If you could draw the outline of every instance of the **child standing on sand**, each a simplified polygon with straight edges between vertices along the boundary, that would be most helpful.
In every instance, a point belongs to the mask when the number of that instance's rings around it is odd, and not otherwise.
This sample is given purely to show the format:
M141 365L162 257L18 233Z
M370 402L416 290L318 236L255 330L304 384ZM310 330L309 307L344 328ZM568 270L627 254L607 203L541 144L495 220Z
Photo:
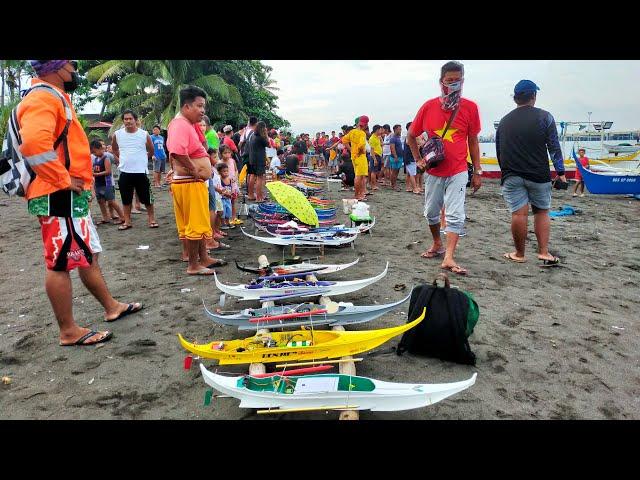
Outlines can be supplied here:
M235 201L238 197L240 192L238 184L238 173L235 160L232 155L232 151L228 146L224 145L220 147L221 160L228 166L229 172L229 177L231 181L232 188L231 207L231 216L230 225L240 225L244 223L243 221L237 218L237 215Z
M223 211L222 218L222 225L220 228L223 230L227 230L236 227L230 224L230 219L232 215L232 211L231 200L233 187L229 172L229 166L225 163L219 162L216 167L220 176L222 188L226 190L227 195L222 196Z
M580 187L581 189L580 197L584 197L584 181L581 174L580 170L576 167L574 179L576 180L576 182L572 196L575 197L578 195L577 191ZM589 169L589 159L585 155L586 152L584 148L579 148L578 153L579 157L578 160L585 169Z

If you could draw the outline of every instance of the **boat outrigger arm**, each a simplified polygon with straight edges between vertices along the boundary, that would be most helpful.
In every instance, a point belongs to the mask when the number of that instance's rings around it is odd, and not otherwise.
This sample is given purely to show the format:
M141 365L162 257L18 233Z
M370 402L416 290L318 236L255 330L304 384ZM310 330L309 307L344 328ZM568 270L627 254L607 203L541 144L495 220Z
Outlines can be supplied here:
M373 284L385 277L388 271L389 262L387 262L384 271L377 276L359 280L327 282L323 282L319 285L315 282L302 282L300 286L290 284L286 286L257 288L253 285L250 289L246 284L234 285L223 284L217 277L217 275L214 271L214 277L217 288L227 294L241 298L241 300L260 300L267 297L271 297L270 299L319 296L323 295L327 296L340 295L354 292Z

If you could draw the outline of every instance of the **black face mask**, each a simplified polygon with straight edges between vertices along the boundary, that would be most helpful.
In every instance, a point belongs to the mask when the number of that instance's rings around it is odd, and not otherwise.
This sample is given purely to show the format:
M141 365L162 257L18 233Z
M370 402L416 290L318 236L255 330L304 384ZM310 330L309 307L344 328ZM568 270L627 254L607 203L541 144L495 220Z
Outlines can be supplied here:
M81 80L79 74L75 71L71 73L71 81L66 82L68 81L63 82L63 86L64 90L66 93L70 93L74 91L79 87L80 81Z

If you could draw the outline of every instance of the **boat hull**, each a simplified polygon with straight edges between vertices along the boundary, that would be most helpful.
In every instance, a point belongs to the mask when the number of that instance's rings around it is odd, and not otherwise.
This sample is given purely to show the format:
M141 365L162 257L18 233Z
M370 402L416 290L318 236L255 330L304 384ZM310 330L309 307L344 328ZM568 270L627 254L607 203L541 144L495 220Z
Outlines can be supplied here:
M254 323L250 321L258 316L265 315L277 315L285 313L293 309L295 305L278 306L259 309L245 309L242 313L233 315L221 315L210 311L204 306L206 314L216 323L227 326L233 326L243 331L249 330L253 331L263 328L273 328L314 327L322 325L327 325L331 326L360 324L374 320L386 314L408 300L410 295L397 302L383 305L355 306L350 303L338 303L339 311L333 314L323 314L289 320L279 320L259 322ZM253 311L253 315L248 312Z
M317 239L299 237L295 238L284 238L275 236L267 237L256 236L248 233L242 228L241 229L244 235L261 242L282 246L298 245L309 246L319 246L323 245L330 246L338 246L353 242L357 239L357 234L351 235L344 237L330 238L322 237Z
M321 286L305 285L275 288L271 287L259 288L247 288L244 284L234 286L221 283L214 271L214 279L218 289L227 294L238 297L242 300L260 300L266 297L272 297L289 296L289 298L314 296L323 295L327 296L334 295L338 295L355 292L372 284L380 280L386 276L389 263L387 262L384 271L377 276L361 280L347 281L336 281L331 285Z
M309 408L331 408L337 405L348 405L355 410L388 411L399 411L420 408L432 405L466 389L475 384L477 376L475 372L470 379L459 382L436 384L421 384L395 383L354 376L346 380L350 381L364 380L373 384L373 391L335 391L318 391L311 393L283 393L271 391L261 391L251 390L237 384L242 384L242 376L228 377L215 374L199 364L205 383L217 391L240 400L239 408L263 408L286 409ZM321 374L312 376L315 379L335 381L342 376L335 374ZM309 376L294 376L296 383L309 378ZM273 379L278 382L279 376Z
M640 194L640 175L616 175L612 172L600 173L596 173L584 168L580 162L576 160L576 168L579 169L586 187L589 192L593 194ZM576 159L575 153L573 151L574 159Z
M397 327L376 330L358 331L332 332L319 330L300 330L268 334L274 338L287 341L293 338L318 340L318 344L280 347L272 347L258 346L250 349L251 345L261 345L262 340L255 336L243 340L229 341L217 341L199 345L188 342L179 334L179 341L186 350L200 357L218 360L221 365L228 364L271 363L285 361L300 361L333 358L355 355L376 348L392 338L401 334L419 324L424 318L426 311L426 307L416 320ZM323 334L329 336L329 340L322 340Z

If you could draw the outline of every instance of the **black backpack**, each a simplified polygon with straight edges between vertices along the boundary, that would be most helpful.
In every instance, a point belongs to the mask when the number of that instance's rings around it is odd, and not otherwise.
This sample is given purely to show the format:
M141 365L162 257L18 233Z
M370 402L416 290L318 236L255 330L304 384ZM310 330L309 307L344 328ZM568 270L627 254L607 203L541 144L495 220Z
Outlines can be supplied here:
M432 285L423 284L417 286L412 290L407 323L416 320L426 306L426 317L422 322L412 329L404 333L395 352L400 355L405 351L414 354L426 356L468 365L475 365L476 358L469 345L467 338L467 319L469 314L470 304L469 298L463 291L450 287L448 277L444 274L439 274L445 281L445 287L438 287L435 279Z

